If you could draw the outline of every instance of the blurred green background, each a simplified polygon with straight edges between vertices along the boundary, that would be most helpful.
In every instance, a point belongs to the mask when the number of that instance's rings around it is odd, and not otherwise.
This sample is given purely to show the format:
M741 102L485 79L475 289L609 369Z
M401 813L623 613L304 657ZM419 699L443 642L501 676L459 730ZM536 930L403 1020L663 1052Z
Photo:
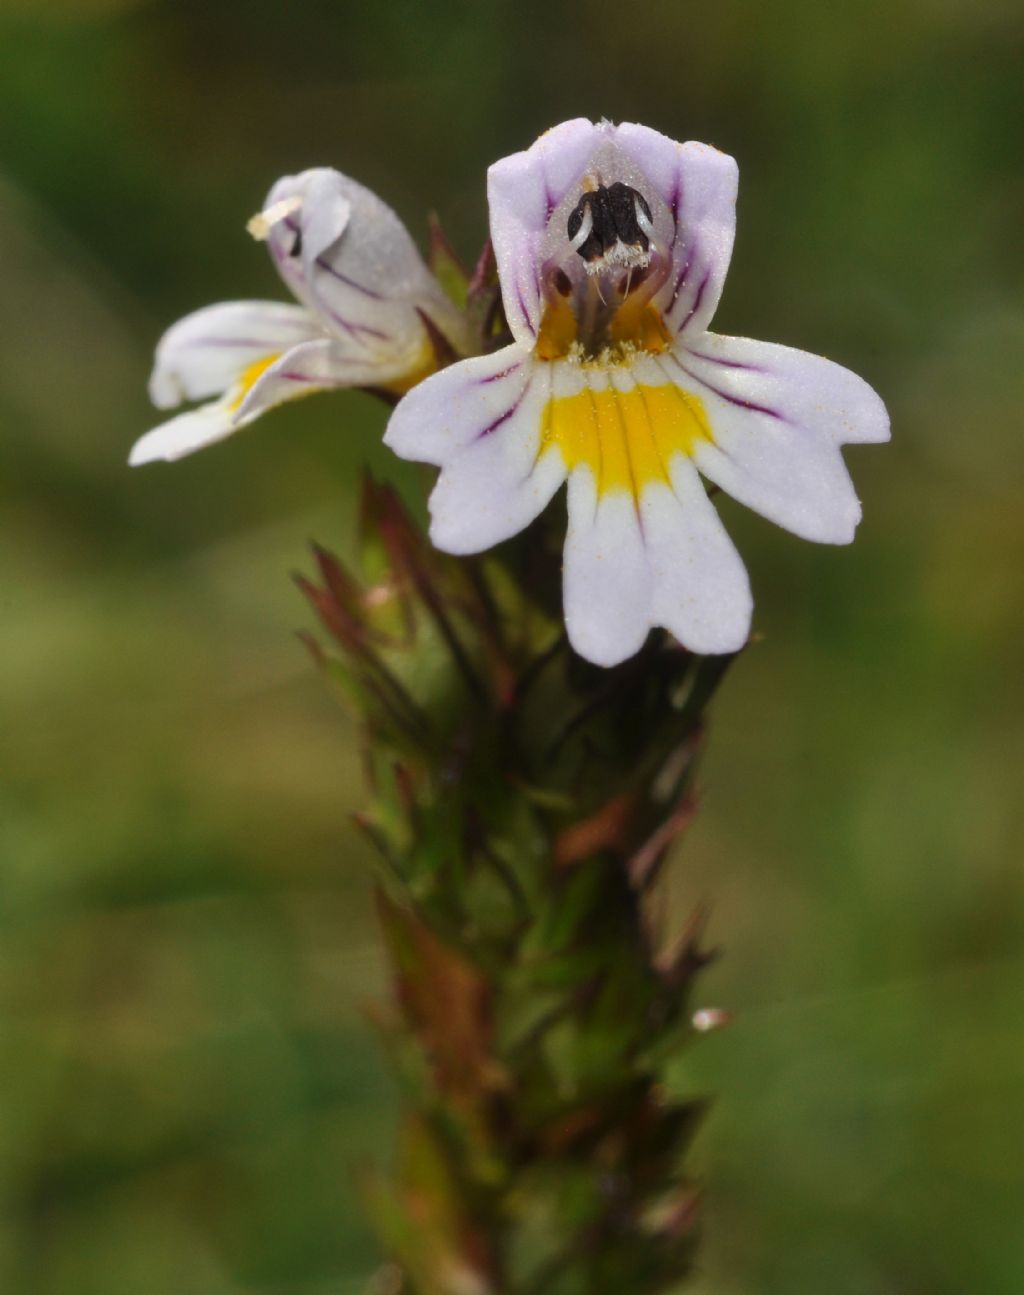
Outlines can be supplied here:
M877 0L867 3L456 3L194 0L4 0L0 9L0 1051L0 1289L13 1295L356 1295L377 1260L350 1181L351 1166L388 1153L394 1099L360 1009L382 986L368 899L369 853L347 821L361 797L354 733L291 634L308 619L288 572L305 564L308 538L349 549L356 478L364 461L413 492L420 478L379 449L384 410L359 393L322 397L277 412L231 442L180 464L128 472L127 448L156 419L144 396L151 349L163 327L202 303L284 292L242 226L278 174L331 163L376 187L419 232L432 205L468 257L485 233L484 166L567 116L643 120L677 138L709 139L741 160L738 246L717 327L825 352L865 374L889 401L894 444L847 452L866 510L857 544L842 550L810 547L721 501L752 572L763 639L736 668L717 706L702 809L672 873L673 920L707 896L726 957L705 980L705 1000L735 1010L737 1023L687 1056L680 1079L720 1095L699 1147L709 1195L700 1295L1019 1295L1024 1288L1024 879L1022 856L1024 558L1024 168L1024 14L1017 0Z

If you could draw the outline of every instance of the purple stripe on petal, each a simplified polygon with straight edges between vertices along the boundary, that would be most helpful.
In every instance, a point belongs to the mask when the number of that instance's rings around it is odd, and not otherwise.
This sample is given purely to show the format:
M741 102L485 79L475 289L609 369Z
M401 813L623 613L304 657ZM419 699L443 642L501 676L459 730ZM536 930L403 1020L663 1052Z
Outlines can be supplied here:
M721 367L758 373L768 373L767 369L762 366L707 354L688 346L687 350L689 354L700 360L717 365Z
M699 260L699 246L695 238L686 250L686 259L681 270L678 274L669 305L669 314L676 308L683 289L692 270Z
M350 288L374 300L385 300L382 294L350 278L338 270L321 256L316 259L315 264L338 281ZM281 223L291 232L295 234L301 234L301 223L293 216L288 216ZM282 253L282 258L287 262L295 263L286 253Z
M321 256L316 259L316 265L337 280L353 290L373 300L385 300L384 295L361 284L350 278L335 268Z
M485 385L502 379L522 368L524 361L520 360L498 373L487 375L477 380L478 385Z
M521 403L522 397L521 395L512 407L505 411L478 433L476 440L483 440L514 415Z
M363 335L385 341L393 340L391 334L367 325L353 323L331 309L328 313L331 320L348 333L353 336Z
M670 262L674 260L676 246L679 241L679 211L682 198L682 178L681 169L677 162L675 180L669 205L673 223L673 235L667 251ZM677 283L672 301L678 292L680 284Z
M524 384L522 391L511 406L480 431L475 439L479 441L485 439L506 422L517 412L531 387L533 379L533 374Z
M695 295L693 303L685 318L681 323L678 330L680 333L684 330L699 308L706 288L710 279L710 269L706 270Z
M517 285L516 289L519 308L525 325L532 335L536 336L536 331L530 317L528 309L524 299L522 290L517 280Z
M690 379L702 386L707 390L731 404L749 411L763 414L783 422L788 421L782 413L775 409L749 401L733 395L702 378L684 365L675 354L668 352L665 357Z
M289 382L326 387L345 386L345 382L339 378L332 379L323 375L311 375L296 371L285 371L273 375Z
M670 304L670 310L674 307L681 291L686 281L692 263L693 257L691 252L684 264L676 280L674 287Z
M546 211L545 222L550 221L551 216L556 205L556 200L552 192L548 176L546 161L542 153L539 158L541 176L543 181L546 206Z

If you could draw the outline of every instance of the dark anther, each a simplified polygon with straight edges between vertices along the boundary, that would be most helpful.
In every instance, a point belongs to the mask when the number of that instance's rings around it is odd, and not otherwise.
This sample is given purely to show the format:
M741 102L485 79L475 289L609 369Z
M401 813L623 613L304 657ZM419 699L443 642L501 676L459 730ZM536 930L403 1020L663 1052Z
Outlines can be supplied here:
M572 283L568 275L559 267L553 277L553 283L555 288L560 295L564 297L568 297L572 290Z
M596 190L584 193L568 218L567 231L570 240L574 239L583 225L585 214L589 211L592 222L590 232L576 250L585 261L590 262L598 259L619 243L647 252L650 240L638 222L637 213L638 206L649 224L652 219L649 205L639 192L619 181L609 186L599 186Z
M302 249L302 230L299 228L295 230L292 244L289 250L288 255L293 258L301 257Z

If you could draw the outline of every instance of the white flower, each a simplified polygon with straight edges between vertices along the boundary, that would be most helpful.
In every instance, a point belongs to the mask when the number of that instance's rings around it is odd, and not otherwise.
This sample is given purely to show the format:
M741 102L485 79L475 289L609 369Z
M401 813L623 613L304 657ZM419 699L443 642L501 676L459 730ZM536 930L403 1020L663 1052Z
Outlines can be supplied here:
M608 666L635 654L652 626L664 626L695 653L724 653L740 649L748 636L752 606L746 571L701 483L699 473L751 508L807 540L849 543L861 511L838 447L844 443L888 440L888 418L879 397L859 377L830 361L784 346L717 335L706 331L720 297L734 239L737 166L731 157L700 143L679 144L647 127L577 119L553 128L528 149L490 167L488 188L492 237L512 345L446 368L411 390L394 410L384 441L400 455L442 467L430 501L432 540L451 553L478 552L517 533L537 516L568 477L568 528L564 558L564 604L568 635L577 653Z
M231 302L208 307L183 318L160 339L150 386L151 398L159 408L170 408L186 400L216 399L157 427L135 443L129 462L133 465L180 458L243 427L272 406L316 390L332 387L371 387L399 394L438 366L431 328L461 354L471 350L467 318L444 294L397 215L369 190L331 169L315 169L279 181L269 193L264 211L250 222L250 232L266 240L279 273L301 305L261 301Z

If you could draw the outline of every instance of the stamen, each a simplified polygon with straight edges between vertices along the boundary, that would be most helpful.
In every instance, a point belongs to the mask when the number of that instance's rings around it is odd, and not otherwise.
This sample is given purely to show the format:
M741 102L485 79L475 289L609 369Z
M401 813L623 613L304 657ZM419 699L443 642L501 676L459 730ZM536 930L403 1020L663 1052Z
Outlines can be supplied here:
M630 266L625 274L619 281L617 286L619 293L624 299L641 287L650 277L651 267L649 263L648 265Z
M666 348L659 314L648 304L652 294L664 280L668 262L657 254L655 223L645 196L621 181L606 186L598 180L587 180L594 185L585 189L565 221L570 248L582 259L584 275L571 257L548 271L543 339L537 344L542 357L573 356L573 347L589 361L606 365L626 363L632 347L655 354ZM568 307L575 326L570 330L555 328Z
M265 241L274 227L302 208L303 200L302 195L292 195L273 204L268 208L252 217L247 223L246 229L256 241Z
M638 192L634 199L634 210L636 222L649 241L653 241L655 236L655 230L650 210L646 202Z
M573 250L578 251L590 236L593 226L593 214L588 204L583 211L582 220L575 235L570 237ZM570 215L570 227L573 219Z

